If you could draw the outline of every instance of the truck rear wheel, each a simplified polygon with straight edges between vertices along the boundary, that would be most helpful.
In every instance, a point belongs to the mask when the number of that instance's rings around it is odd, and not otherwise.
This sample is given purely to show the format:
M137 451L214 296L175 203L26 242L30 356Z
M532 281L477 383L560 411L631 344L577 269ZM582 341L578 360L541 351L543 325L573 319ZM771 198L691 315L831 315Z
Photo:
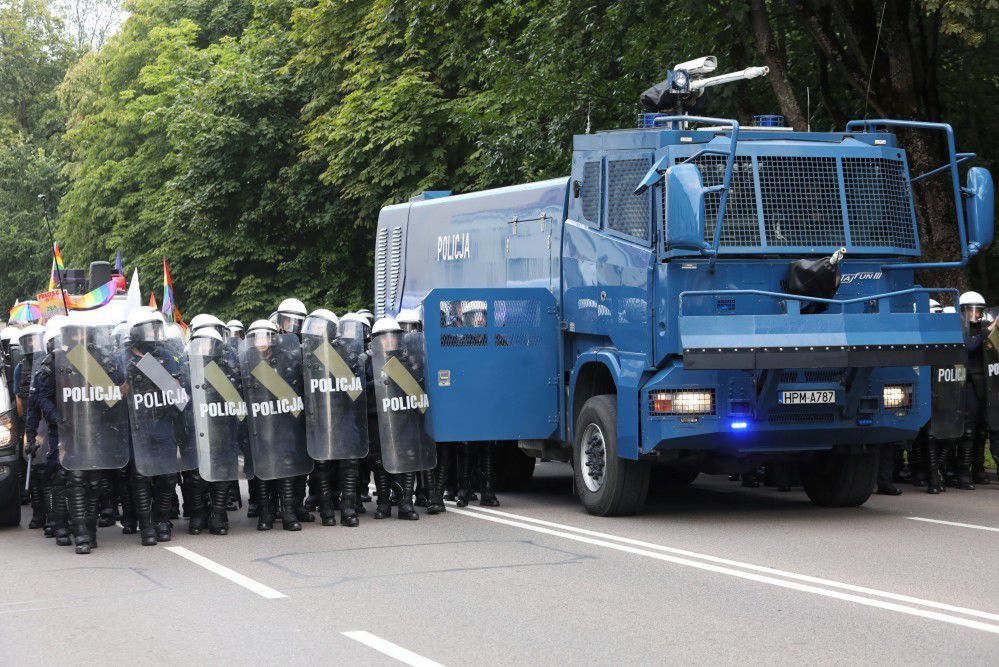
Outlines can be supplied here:
M0 527L10 527L19 525L21 516L20 491L15 468L11 465L0 465Z
M617 454L617 399L615 395L606 394L590 397L583 406L577 419L573 447L573 463L575 486L583 505L590 514L601 516L617 516L637 513L643 508L649 488L650 466L647 462L633 461L620 458Z
M876 478L878 459L877 451L872 450L857 452L826 452L820 455L805 471L803 483L807 495L814 504L826 507L856 507L865 503L872 493Z

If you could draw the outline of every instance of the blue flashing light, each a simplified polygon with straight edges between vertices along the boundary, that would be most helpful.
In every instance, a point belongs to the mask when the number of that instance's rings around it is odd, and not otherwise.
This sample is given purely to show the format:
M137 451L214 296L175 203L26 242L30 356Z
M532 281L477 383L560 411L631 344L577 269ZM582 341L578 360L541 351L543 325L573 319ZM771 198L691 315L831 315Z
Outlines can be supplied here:
M748 421L734 421L730 423L731 430L744 430L748 428Z
M860 418L857 420L857 424L863 426L872 425L873 423L873 419L871 418Z

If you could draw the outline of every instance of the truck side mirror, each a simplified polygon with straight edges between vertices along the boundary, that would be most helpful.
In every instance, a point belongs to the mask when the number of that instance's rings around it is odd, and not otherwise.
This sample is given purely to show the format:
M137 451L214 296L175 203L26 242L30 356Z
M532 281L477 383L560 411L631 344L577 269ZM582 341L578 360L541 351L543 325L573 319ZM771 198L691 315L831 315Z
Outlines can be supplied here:
M973 167L968 171L966 185L964 189L965 198L965 208L968 231L968 240L970 245L977 246L974 250L979 251L987 249L994 239L994 188L992 176L987 169L980 167Z
M703 251L710 245L704 241L704 212L703 199L705 190L698 168L692 164L678 164L667 169L663 185L666 190L664 213L666 222L665 227L665 243L667 250L672 249Z

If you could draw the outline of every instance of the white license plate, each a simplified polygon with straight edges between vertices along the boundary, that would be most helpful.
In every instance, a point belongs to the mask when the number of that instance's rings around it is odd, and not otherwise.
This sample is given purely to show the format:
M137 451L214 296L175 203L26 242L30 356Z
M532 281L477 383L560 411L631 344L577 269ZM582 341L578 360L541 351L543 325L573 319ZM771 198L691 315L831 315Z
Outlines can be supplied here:
M801 391L791 390L780 392L779 401L782 404L833 404L836 400L836 392L833 390L805 390Z

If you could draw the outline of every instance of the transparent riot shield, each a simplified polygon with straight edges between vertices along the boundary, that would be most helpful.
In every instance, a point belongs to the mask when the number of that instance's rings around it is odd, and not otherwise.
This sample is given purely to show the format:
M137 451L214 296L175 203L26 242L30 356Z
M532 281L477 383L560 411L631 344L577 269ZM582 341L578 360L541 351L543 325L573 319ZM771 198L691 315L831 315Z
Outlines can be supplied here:
M407 342L406 337L413 335L399 331L380 333L371 340L371 349L376 401L383 465L387 471L394 474L432 469L436 466L436 448L426 435L424 424L430 401L424 389L425 356L422 347Z
M241 383L237 358L226 350L222 342L208 338L193 338L189 345L189 356L196 443L198 455L198 466L201 476L208 482L238 480L240 468L240 456L239 429L247 414L247 408L239 390Z
M309 455L316 460L360 459L367 456L369 443L367 425L364 340L362 336L337 336L335 325L319 318L309 318L305 322L302 339L307 442Z
M999 314L995 308L986 310L984 332L986 337L983 349L983 356L985 367L987 418L988 428L992 431L999 429L999 324L994 324Z
M129 425L127 402L122 390L125 378L119 363L111 326L75 323L66 325L55 340L53 369L56 386L56 400L61 419L59 428L60 460L63 467L69 470L119 469L129 463L128 431Z
M145 342L126 339L125 361L127 378L130 389L128 400L134 459L138 472L145 476L163 475L194 469L198 466L189 368L182 342L176 338Z
M967 370L964 362L950 366L931 367L931 397L932 415L929 434L936 439L950 439L959 437L963 434L965 405L964 394L971 387L966 387L967 377Z
M313 461L309 456L306 443L304 402L302 396L302 352L298 338L292 334L280 334L258 330L248 334L244 342L241 363L244 398L247 404L250 448L254 475L265 480L304 475L312 471Z

